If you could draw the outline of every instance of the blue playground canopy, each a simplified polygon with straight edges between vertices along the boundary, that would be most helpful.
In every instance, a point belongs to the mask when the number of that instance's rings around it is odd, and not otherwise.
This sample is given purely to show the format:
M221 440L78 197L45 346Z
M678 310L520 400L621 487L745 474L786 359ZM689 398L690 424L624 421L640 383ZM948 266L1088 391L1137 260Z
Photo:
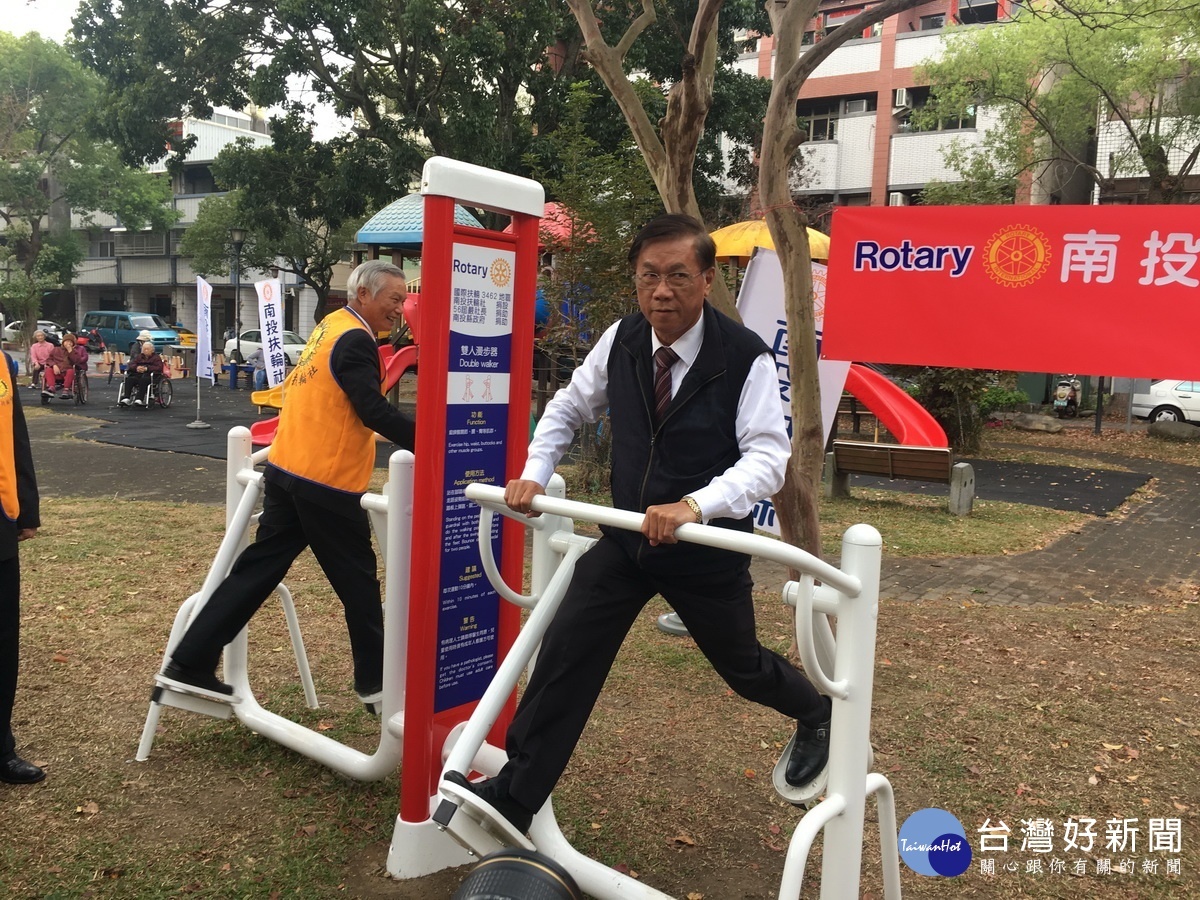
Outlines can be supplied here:
M356 238L357 243L403 248L416 251L420 249L423 239L424 196L419 194L409 194L391 203L367 221L357 233ZM476 227L484 227L465 207L455 204L455 224Z

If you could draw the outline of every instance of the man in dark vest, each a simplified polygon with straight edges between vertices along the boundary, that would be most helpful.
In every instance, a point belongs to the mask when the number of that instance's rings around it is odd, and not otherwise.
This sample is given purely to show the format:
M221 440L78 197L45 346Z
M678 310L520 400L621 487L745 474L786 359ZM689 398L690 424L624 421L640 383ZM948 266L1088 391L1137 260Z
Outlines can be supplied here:
M507 737L508 763L495 779L469 787L523 832L549 795L568 762L623 639L646 603L659 593L674 607L702 652L735 692L797 720L796 741L787 765L787 782L797 788L816 782L827 762L830 704L789 661L762 646L756 638L749 556L676 541L675 528L689 522L751 532L753 505L781 488L790 451L771 352L756 334L713 309L705 300L715 274L715 246L701 223L686 215L663 215L648 223L634 239L629 255L640 311L610 326L566 386L550 401L533 437L522 476L506 485L505 500L512 509L529 514L578 428L609 410L612 440L611 484L614 507L646 513L641 534L602 527L603 536L578 562L571 585L546 636Z
M39 499L28 433L16 385L16 368L8 354L0 352L0 510L3 514L0 518L0 783L28 784L40 781L46 776L41 768L20 758L16 753L11 721L18 676L20 571L18 543L33 537L40 525Z

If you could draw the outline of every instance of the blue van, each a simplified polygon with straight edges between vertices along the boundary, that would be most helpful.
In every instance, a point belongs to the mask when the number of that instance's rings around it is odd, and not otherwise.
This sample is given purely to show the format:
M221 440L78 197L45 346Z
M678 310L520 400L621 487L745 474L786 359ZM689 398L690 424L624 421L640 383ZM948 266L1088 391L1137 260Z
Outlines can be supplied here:
M105 343L111 350L127 353L130 345L142 331L149 331L157 352L162 353L171 346L179 343L179 335L163 318L153 313L105 310L87 311L82 322L81 329L86 332L96 328Z

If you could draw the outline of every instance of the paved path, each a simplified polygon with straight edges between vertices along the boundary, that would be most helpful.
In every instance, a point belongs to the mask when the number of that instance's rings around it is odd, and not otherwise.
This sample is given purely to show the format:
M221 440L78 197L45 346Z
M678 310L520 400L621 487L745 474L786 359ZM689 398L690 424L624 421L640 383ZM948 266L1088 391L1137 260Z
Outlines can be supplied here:
M964 558L884 560L881 582L882 595L898 601L943 598L999 605L1046 606L1100 603L1143 603L1151 590L1200 580L1200 469L1110 455L1114 460L1146 472L1156 479L1153 494L1148 501L1133 504L1126 515L1091 520L1077 532L1065 535L1044 549L1009 556Z
M1151 589L1200 580L1200 469L1111 455L1112 460L1137 471L1136 475L1054 467L1014 466L1008 473L993 469L988 481L1005 480L1004 499L1099 512L1114 508L1148 476L1156 479L1151 499L1133 505L1126 514L1095 519L1043 549L1010 556L930 559L883 559L882 590L885 599L914 601L943 598L986 604L1032 606L1143 602ZM201 432L185 427L196 418L195 380L177 384L176 402L170 410L128 410L115 407L115 388L100 381L93 393L94 402L81 410L59 401L29 417L41 488L46 495L111 497L115 500L158 500L223 504L224 434L235 424L247 425L259 417L246 392L201 386L201 417L215 426ZM761 583L778 582L778 573L755 569ZM22 400L36 404L37 394L23 389ZM138 449L138 445L172 448L168 450Z

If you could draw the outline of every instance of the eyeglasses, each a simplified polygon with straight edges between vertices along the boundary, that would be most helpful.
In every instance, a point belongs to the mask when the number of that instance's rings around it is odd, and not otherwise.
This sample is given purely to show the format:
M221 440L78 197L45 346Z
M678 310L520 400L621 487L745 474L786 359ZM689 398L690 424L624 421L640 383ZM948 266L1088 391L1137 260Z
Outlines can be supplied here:
M692 274L684 272L674 272L663 275L654 272L636 273L633 277L634 283L638 288L650 290L655 289L663 280L671 289L680 289L686 287L696 278L704 275L707 270Z

